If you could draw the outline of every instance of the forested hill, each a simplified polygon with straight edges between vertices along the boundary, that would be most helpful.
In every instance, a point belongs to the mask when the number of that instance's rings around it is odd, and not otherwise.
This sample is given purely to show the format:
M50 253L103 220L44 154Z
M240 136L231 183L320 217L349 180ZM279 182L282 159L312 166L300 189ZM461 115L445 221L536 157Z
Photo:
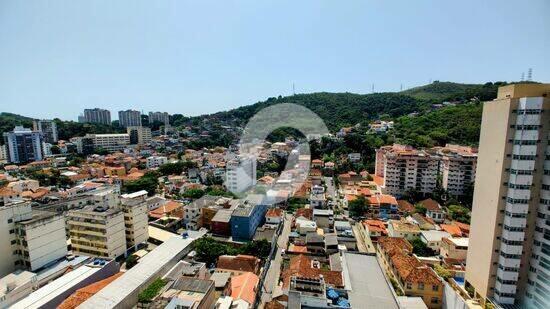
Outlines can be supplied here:
M242 125L258 111L265 107L279 103L294 103L302 105L310 109L317 114L324 120L331 131L335 132L341 128L361 124L365 124L376 119L394 119L414 112L425 113L430 111L432 104L446 101L457 102L465 102L473 99L482 101L495 99L498 87L507 83L502 82L481 84L463 84L448 82L435 82L427 85L414 88L397 93L392 92L367 94L341 93L329 93L325 92L306 94L300 94L284 97L273 97L261 102L222 112L190 118L176 117L176 125L204 122L217 123L223 123L229 125Z

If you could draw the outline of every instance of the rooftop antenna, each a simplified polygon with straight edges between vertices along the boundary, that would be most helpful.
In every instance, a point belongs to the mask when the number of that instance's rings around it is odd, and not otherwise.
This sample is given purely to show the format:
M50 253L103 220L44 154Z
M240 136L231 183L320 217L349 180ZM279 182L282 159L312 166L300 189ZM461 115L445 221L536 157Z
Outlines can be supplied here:
M527 79L528 81L532 81L532 68L529 68L528 71L527 75Z

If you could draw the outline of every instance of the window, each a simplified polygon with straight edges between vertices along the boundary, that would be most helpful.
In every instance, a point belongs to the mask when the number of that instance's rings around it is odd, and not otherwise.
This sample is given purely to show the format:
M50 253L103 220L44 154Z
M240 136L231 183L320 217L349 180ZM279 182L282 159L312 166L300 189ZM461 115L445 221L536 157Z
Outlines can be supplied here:
M433 285L432 288L433 291L438 291L439 290L439 286L437 285Z
M424 284L423 283L419 283L418 285L418 289L420 290L424 290Z
M406 285L406 289L412 289L412 284L411 283L407 283Z
M7 220L7 223L10 224L13 222L13 219L11 218Z
M436 297L432 297L431 299L431 303L433 304L437 304L439 303L439 299Z

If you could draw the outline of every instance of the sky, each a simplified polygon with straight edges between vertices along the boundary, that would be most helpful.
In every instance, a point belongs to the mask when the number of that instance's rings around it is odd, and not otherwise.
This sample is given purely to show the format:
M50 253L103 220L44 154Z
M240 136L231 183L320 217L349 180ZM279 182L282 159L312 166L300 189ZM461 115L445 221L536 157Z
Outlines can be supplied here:
M254 103L278 95L291 95L294 83L296 93L308 93L321 91L371 93L373 84L376 92L395 91L428 83L433 80L473 83L520 80L522 73L533 67L533 80L550 82L550 0L472 0L450 1L431 0L375 1L256 1L207 1L100 1L34 1L2 0L0 4L0 111L16 113L31 117L76 120L83 109L97 107L110 109L114 120L118 110L132 109L196 115L216 112Z

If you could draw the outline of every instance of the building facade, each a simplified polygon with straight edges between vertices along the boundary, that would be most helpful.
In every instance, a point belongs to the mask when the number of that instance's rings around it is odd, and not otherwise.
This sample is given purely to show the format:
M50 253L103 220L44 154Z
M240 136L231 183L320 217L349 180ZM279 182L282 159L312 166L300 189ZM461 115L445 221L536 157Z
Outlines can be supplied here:
M170 115L166 112L149 112L149 123L151 124L155 122L160 122L164 124L169 124L169 119Z
M497 99L484 103L481 131L479 157L474 194L472 220L467 259L466 284L475 290L475 297L484 301L489 301L502 305L513 305L529 308L549 308L550 274L550 193L550 150L548 144L550 128L550 84L518 84L499 88Z
M52 120L34 120L33 123L33 131L37 131L42 133L43 134L44 142L48 143L53 144L57 143L58 139L58 134L57 127L56 123Z
M84 137L93 139L93 144L94 150L104 149L110 152L120 151L124 149L130 145L130 138L129 134L122 133L124 134L88 134Z
M19 126L16 126L12 132L6 132L3 134L7 152L7 161L11 163L24 163L34 161L40 161L44 159L43 144L43 133L36 131L31 131L30 129Z
M128 127L139 127L142 125L141 118L141 113L140 111L132 110L127 110L123 111L119 111L118 113L120 126L125 128Z
M227 162L226 173L226 180L225 184L228 189L232 192L237 193L241 193L245 191L256 184L257 163L255 157L251 156L239 156L234 159Z
M126 231L126 240L127 248L132 248L137 249L140 244L146 244L149 237L148 230L148 215L147 192L148 191L142 190L137 192L121 195L121 201L122 209L124 213L124 219Z
M78 119L84 122L95 123L96 123L108 125L111 125L111 115L109 110L102 109L98 108L94 108L92 109L85 109L84 111L83 118L78 117L80 118Z
M130 139L130 144L135 145L135 144L140 145L145 145L151 143L152 139L152 135L151 130L149 127L137 126L131 126L127 127L127 134L129 135Z
M438 185L438 178L441 178L441 187L445 189L452 195L458 196L466 194L471 187L475 179L475 171L477 159L477 150L470 147L449 144L444 147L436 147L429 149L419 150L409 146L395 144L390 146L385 146L376 150L375 174L383 179L382 189L383 193L399 196L403 196L408 191L415 191L426 194L433 192Z
M11 203L0 207L0 234L3 235L0 239L0 250L3 252L0 261L0 276L6 275L17 269L24 269L34 271L38 270L43 267L52 262L65 257L67 252L65 225L63 216L48 212L33 211L29 202L23 201L15 201Z

